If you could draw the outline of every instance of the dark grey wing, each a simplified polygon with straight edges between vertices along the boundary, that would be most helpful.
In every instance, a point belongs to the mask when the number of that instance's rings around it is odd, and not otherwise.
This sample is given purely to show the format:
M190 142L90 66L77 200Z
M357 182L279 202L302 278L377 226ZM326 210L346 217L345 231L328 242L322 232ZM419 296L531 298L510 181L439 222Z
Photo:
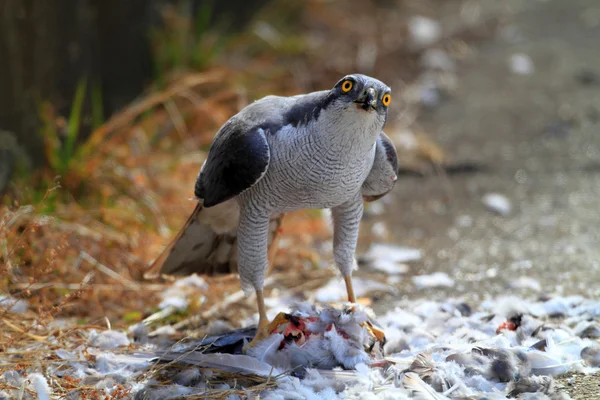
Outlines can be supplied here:
M234 197L258 182L266 173L270 159L270 153L266 135L275 135L283 125L295 126L306 123L310 120L318 118L320 111L328 106L334 98L328 90L308 94L289 97L267 96L247 106L232 118L219 130L212 144L206 161L196 182L195 196L204 200L204 208L211 207Z
M396 150L393 144L387 135L383 132L381 132L376 142L376 152L374 162L370 172L362 186L362 192L363 198L367 201L373 201L382 197L391 191L395 185L397 179L398 167L398 159Z
M235 119L227 122L217 134L211 146L206 160L197 179L195 187L195 196L204 200L203 205L206 208L219 204L236 196L252 186L262 178L267 171L270 159L270 151L264 130L260 126L249 127Z
M385 150L385 154L387 162L389 163L395 174L397 174L398 168L399 168L397 152L394 145L388 136L382 131L379 136L377 142L381 144L381 145Z

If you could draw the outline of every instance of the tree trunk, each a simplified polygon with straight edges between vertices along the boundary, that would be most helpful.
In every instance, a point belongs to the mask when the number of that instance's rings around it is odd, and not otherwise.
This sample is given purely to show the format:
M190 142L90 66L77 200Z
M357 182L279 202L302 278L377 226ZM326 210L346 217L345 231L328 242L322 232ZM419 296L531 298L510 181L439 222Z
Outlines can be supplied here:
M42 141L39 135L38 111L42 101L47 101L54 106L60 115L68 115L76 85L81 78L87 77L89 82L94 80L101 84L105 109L109 113L122 106L138 94L149 81L151 72L149 47L146 34L149 11L156 1L132 0L124 1L62 0L0 0L0 96L0 128L15 132L20 143L37 163L43 160Z
M76 87L80 79L87 76L88 88L90 82L97 82L101 88L105 117L124 106L137 96L152 79L153 70L149 36L150 28L161 23L160 6L174 1L167 0L0 0L0 130L13 132L20 146L24 148L36 167L44 163L43 139L40 134L39 110L42 102L49 102L60 115L68 116ZM219 16L235 17L233 27L238 28L253 15L258 6L264 4L267 0L232 1L212 0L215 6L212 20L217 20ZM204 0L183 0L191 2L191 9L197 9ZM8 164L10 157L0 157L0 163ZM84 115L90 115L89 103L84 109ZM6 171L10 169L5 164L0 170Z

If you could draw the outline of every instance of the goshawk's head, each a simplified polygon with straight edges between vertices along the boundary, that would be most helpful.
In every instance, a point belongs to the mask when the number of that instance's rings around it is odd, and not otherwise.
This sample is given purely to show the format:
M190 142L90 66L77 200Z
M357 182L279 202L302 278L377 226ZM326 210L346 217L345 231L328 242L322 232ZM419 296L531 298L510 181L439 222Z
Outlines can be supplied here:
M336 103L343 104L345 108L358 110L364 112L375 112L381 115L386 115L391 101L391 89L382 82L374 78L360 74L352 74L344 77L338 81L332 89L332 93L336 98Z

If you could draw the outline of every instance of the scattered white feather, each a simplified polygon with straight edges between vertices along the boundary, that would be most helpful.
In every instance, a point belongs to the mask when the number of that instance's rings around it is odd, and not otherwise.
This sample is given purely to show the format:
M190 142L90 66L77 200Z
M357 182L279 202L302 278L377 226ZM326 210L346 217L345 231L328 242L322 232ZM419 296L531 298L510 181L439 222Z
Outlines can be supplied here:
M496 315L498 315L506 319L510 318L518 314L523 314L527 312L527 305L519 298L515 296L509 296L499 299L492 303L492 309Z
M408 330L418 326L423 323L423 319L418 316L414 313L412 313L400 307L396 307L395 309L391 310L383 316L382 316L377 320L385 326L397 328L401 330Z
M211 354L205 354L197 352L189 352L184 354L178 353L169 353L160 355L161 358L168 361L177 359L178 362L210 368L233 373L246 374L252 374L260 376L275 376L281 374L282 371L268 364L248 355L215 353Z
M174 308L178 310L184 310L188 308L189 303L187 299L181 293L177 293L179 294L166 297L159 304L158 308L162 310L169 308Z
M58 357L62 359L62 360L73 361L78 359L77 355L73 352L62 349L58 349L55 353Z
M185 310L189 306L190 298L200 295L204 291L208 289L208 285L203 278L194 273L194 274L177 280L175 283L162 293L162 300L158 307L162 310L170 308L174 308L178 310Z
M108 330L98 333L94 330L91 330L88 342L89 346L96 347L102 349L109 349L118 347L122 346L126 346L130 345L130 341L125 334L119 331L112 330Z
M18 313L25 313L28 308L28 301L21 299L16 299L10 296L0 295L0 309L6 309L11 312Z
M180 288L188 287L193 288L204 290L208 289L208 284L205 279L201 277L195 273L183 278L177 280L173 286Z
M551 353L535 350L531 350L526 354L531 364L532 373L536 375L543 375L558 376L574 369L578 366L582 365L582 359L571 361L565 361L558 355Z
M472 227L473 223L473 217L469 215L461 215L457 217L455 221L455 225L458 227L464 228L468 228Z
M428 275L413 276L412 280L413 282L418 289L440 287L450 287L454 286L455 282L452 278L449 277L447 273L443 272L438 272Z
M287 399L405 399L484 398L496 400L506 398L511 390L521 391L518 398L551 398L555 400L568 398L552 389L552 377L568 372L596 373L600 371L600 347L592 337L595 333L594 319L599 315L600 301L574 296L552 298L546 301L525 300L517 297L494 298L466 308L461 301L403 300L392 310L375 320L381 325L389 341L385 349L385 360L393 364L390 368L381 368L364 349L366 330L359 325L367 319L367 313L358 305L352 314L328 307L320 308L309 302L294 305L290 312L301 319L317 315L319 319L306 325L316 334L303 341L287 343L281 347L283 335L273 335L255 348L255 357L244 355L168 352L168 348L160 348L161 340L145 345L153 349L139 354L127 349L118 349L120 353L128 350L130 354L115 354L100 347L86 346L70 351L56 351L61 361L61 371L49 366L44 375L64 373L82 379L82 384L96 386L108 394L121 383L138 398L158 399L201 395L205 382L220 371L276 377L290 366L305 366L303 378L287 376L277 378L278 387L261 393L260 398ZM164 361L179 359L192 367L185 367L164 388L155 380L138 380L167 351ZM17 371L5 371L0 380L14 387L31 384L31 370L26 381ZM514 331L505 329L496 334L498 326L516 315L522 315L520 326ZM93 356L93 362L82 356L83 351ZM8 390L8 395L18 399L17 392ZM94 342L104 333L93 332ZM219 387L234 387L233 381Z
M121 354L115 354L108 352L93 352L88 349L89 354L96 356L96 362L95 367L98 372L102 374L124 373L128 374L146 369L151 365L151 356L137 357L133 355Z
M385 273L389 275L396 275L403 274L407 273L410 269L409 265L403 263L399 263L391 262L387 260L380 260L373 264L372 268L381 272Z
M375 243L370 246L368 251L360 258L366 262L375 263L382 260L397 263L403 263L415 261L419 261L422 257L422 252L420 249L408 247L398 246L390 244Z
M509 287L513 289L528 289L539 292L542 290L542 287L538 280L526 276L522 276L509 282Z
M352 345L352 343L338 333L334 325L331 330L326 331L324 335L328 342L331 353L333 354L336 360L347 368L353 368L360 363L370 363L369 355L361 348Z
M14 387L20 387L23 382L23 377L15 370L6 370L0 377L1 380L7 384L8 384Z
M177 385L169 385L165 387L153 387L143 388L137 392L136 398L147 400L162 400L178 398L179 399L185 396L189 396L195 393L196 391L198 395L202 394L198 390L193 388Z
M534 64L531 58L527 54L521 53L516 53L511 55L509 62L511 71L516 74L521 75L531 75L534 71Z
M414 399L419 400L441 400L448 399L448 397L436 392L433 388L423 381L417 374L412 372L408 372L402 376L402 384L411 394Z
M503 216L509 215L512 210L512 205L510 200L505 196L501 194L497 193L489 193L484 195L482 199L483 204L491 211Z
M439 22L427 17L420 16L416 16L411 18L408 25L409 31L413 44L420 47L423 46L427 46L432 44L439 40L441 36L441 28Z
M574 333L579 337L583 338L600 339L600 325L598 322L594 321L583 320L578 323L574 328Z
M172 380L179 385L186 386L195 386L202 377L202 375L198 368L187 368L178 373Z
M39 400L50 400L52 393L52 391L46 379L42 374L38 373L32 373L28 377L34 389L37 394Z
M364 255L360 257L361 262L367 263L369 267L387 274L392 275L402 274L408 272L409 267L406 263L420 260L422 257L422 253L420 249L397 246L389 244L382 244L374 243Z

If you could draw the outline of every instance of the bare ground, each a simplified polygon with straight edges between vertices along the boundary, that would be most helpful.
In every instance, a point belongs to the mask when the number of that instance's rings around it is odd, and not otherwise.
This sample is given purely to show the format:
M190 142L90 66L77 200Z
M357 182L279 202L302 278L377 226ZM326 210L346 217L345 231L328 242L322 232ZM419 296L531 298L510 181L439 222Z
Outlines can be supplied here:
M441 99L440 104L421 114L416 124L434 138L452 158L452 163L477 166L459 173L442 175L431 172L420 176L403 177L395 191L393 203L387 206L385 218L392 221L393 241L424 249L425 258L413 266L412 273L418 274L444 271L457 280L453 288L419 291L410 285L400 284L408 297L430 297L461 296L473 301L500 294L541 295L555 293L597 297L600 292L600 212L598 201L600 194L600 4L593 0L560 1L506 1L511 17L499 27L491 38L472 47L465 58L458 62L456 91ZM575 399L600 398L599 377L577 375L560 381ZM506 216L497 215L486 208L480 199L489 192L500 193L510 201L513 210ZM529 75L511 72L510 58L516 52L529 56L534 67ZM514 287L519 277L532 278L540 284L540 290ZM387 300L383 296L375 306L376 311L385 309Z

